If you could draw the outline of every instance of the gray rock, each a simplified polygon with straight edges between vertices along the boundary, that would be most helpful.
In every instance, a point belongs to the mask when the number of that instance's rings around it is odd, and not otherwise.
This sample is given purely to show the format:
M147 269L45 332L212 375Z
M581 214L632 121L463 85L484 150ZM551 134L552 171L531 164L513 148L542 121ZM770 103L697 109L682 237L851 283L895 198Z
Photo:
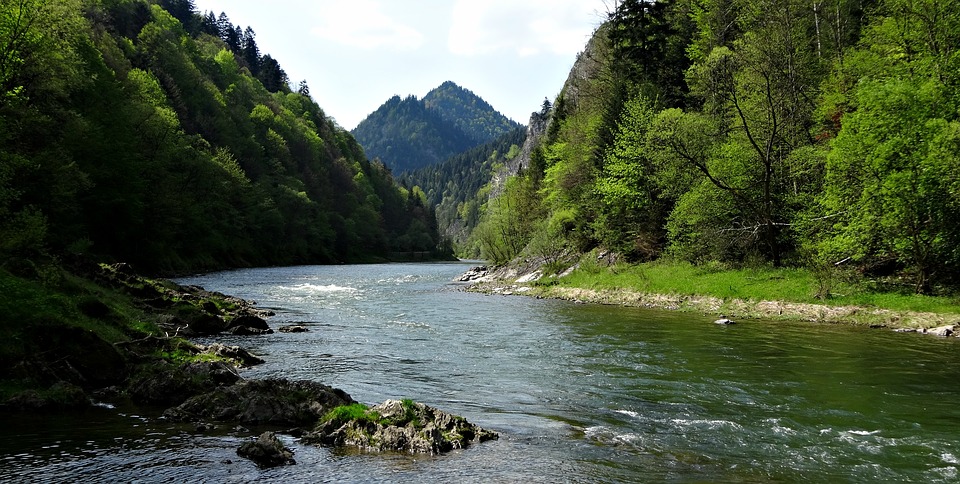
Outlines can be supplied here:
M289 325L285 326L278 327L278 331L285 333L301 333L310 331L306 326L300 325Z
M371 451L394 451L427 454L436 454L467 447L471 444L500 438L497 433L480 428L461 417L449 414L423 404L410 401L389 400L367 410L363 417L346 420L332 414L319 424L314 431L304 436L302 440L307 443L337 446L351 446Z
M954 333L955 329L955 325L948 325L939 327L925 330L925 334L942 337L949 337Z
M260 435L256 440L245 442L237 449L238 456L248 459L256 463L260 468L268 468L283 465L290 465L295 464L293 457L293 452L280 441L273 432L267 431Z
M478 280L488 275L488 268L485 266L478 266L470 269L463 274L455 280L459 282L470 282Z

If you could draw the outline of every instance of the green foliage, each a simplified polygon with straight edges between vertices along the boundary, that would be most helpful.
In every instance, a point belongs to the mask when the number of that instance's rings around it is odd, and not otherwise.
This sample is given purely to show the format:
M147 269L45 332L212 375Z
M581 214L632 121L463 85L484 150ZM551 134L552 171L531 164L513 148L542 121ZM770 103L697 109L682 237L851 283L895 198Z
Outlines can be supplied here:
M479 248L480 253L483 258L499 264L510 261L519 254L529 242L538 219L541 215L540 201L529 177L516 177L508 180L500 196L491 199L487 202L482 220L471 235L471 244Z
M520 254L553 264L565 250L586 252L596 248L617 252L625 260L653 260L667 256L701 265L810 267L816 283L810 294L827 299L846 289L838 271L875 277L887 284L909 279L916 292L951 290L960 280L960 190L958 158L960 95L960 9L955 2L898 0L810 2L799 1L676 0L660 2L618 1L606 24L595 32L549 113L544 140L532 150L530 173L521 173L515 186L487 203L473 240L483 240L484 255L498 262ZM539 213L526 230L516 230L517 186L536 186ZM470 215L472 207L465 204L459 211Z
M525 129L521 127L513 130L490 142L454 156L436 165L426 166L401 177L401 182L406 186L421 187L426 196L425 203L429 206L436 206L439 232L463 249L463 256L469 257L473 254L466 253L466 243L470 234L479 221L480 215L480 207L490 195L482 190L501 167L518 156L525 136Z
M307 96L264 81L282 79L280 66L257 51L251 28L244 32L221 15L214 33L189 2L132 0L82 4L74 0L58 2L5 2L0 11L0 89L0 263L12 257L37 257L44 252L82 251L103 259L127 261L146 271L186 271L239 265L383 259L390 254L387 240L409 234L430 251L436 248L436 226L431 209L404 202L388 209L384 200L398 198L399 189L388 172L367 162L359 145Z

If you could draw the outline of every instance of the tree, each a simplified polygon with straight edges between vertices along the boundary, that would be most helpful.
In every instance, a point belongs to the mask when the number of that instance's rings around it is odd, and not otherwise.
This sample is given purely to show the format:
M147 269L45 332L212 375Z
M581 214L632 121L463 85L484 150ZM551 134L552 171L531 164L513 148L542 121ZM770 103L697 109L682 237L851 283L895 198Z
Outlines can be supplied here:
M655 180L655 166L646 152L647 134L656 113L651 102L640 95L628 102L621 118L614 143L606 152L602 173L597 176L595 191L600 201L594 228L600 240L606 247L634 259L653 259L659 255L665 239L663 228L671 204L663 196Z
M844 128L836 140L828 159L828 180L824 201L829 214L838 214L821 246L825 255L838 261L847 258L862 263L892 258L910 268L915 278L915 289L919 294L929 291L931 282L946 268L956 267L960 260L955 250L960 244L960 154L960 123L950 111L937 108L946 104L945 87L932 80L920 84L904 80L888 80L861 86L858 91L858 110L844 117Z
M953 2L892 0L884 2L883 15L877 17L864 36L864 47L848 55L844 68L859 80L840 103L855 107L842 116L842 125L828 157L825 192L822 197L824 232L819 244L820 256L832 261L851 260L866 267L893 260L913 275L915 292L928 292L934 282L947 280L960 263L956 248L960 243L960 181L957 174L960 170L960 129L956 47L960 41L960 9Z
M782 264L785 253L791 249L792 239L784 234L799 209L796 200L806 200L806 191L818 189L817 180L800 177L792 163L791 153L815 142L810 134L816 97L814 89L823 73L809 38L811 18L805 15L805 2L770 0L752 4L740 13L739 20L744 34L729 47L716 47L690 70L691 91L704 100L704 115L713 119L707 123L696 118L701 115L664 117L653 142L672 155L672 161L693 169L716 190L722 191L726 196L710 196L713 203L731 203L727 207L682 200L672 218L677 227L697 220L715 222L695 207L714 207L713 216L735 217L721 222L726 225L722 233L713 233L715 239L735 234L746 252L757 251L776 266ZM683 197L710 194L705 186ZM704 131L684 128L689 124L710 127ZM709 148L690 151L689 146L705 146ZM677 136L689 136L695 139L678 139Z

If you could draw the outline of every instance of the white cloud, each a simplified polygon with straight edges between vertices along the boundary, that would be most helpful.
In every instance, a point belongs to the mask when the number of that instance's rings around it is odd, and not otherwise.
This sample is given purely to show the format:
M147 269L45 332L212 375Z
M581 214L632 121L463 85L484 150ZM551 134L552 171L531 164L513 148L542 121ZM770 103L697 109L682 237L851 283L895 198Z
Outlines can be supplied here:
M526 0L522 3L515 0L489 0L482 2L474 0L458 0L453 8L453 16L448 39L448 48L454 55L473 56L509 51L520 57L532 56L544 53L559 55L572 55L582 50L593 29L600 21L597 12L603 9L603 1L588 2L583 0Z
M338 1L326 2L318 6L321 25L313 29L312 33L324 39L348 46L367 50L384 49L399 51L409 51L418 49L424 42L424 36L420 31L393 18L384 12L382 2L370 0L351 0L346 2Z

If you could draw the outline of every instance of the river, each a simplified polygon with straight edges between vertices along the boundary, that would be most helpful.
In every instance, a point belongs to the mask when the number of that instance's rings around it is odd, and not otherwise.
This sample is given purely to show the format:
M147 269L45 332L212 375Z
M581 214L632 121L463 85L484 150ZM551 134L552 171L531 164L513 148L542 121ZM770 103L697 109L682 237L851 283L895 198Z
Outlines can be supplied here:
M501 435L501 439L439 456L364 453L305 446L284 435L283 440L295 450L296 465L264 470L235 455L236 446L251 433L227 426L205 435L130 409L99 409L80 416L0 419L0 480L11 482L201 482L519 482L957 482L960 468L960 341L841 326L744 320L733 326L714 325L710 316L469 293L449 281L469 267L458 263L252 268L192 277L178 281L250 299L277 312L270 324L305 324L309 333L219 338L220 342L243 345L268 362L242 372L248 378L284 377L319 381L345 390L358 401L374 404L389 398L411 398L464 417Z

